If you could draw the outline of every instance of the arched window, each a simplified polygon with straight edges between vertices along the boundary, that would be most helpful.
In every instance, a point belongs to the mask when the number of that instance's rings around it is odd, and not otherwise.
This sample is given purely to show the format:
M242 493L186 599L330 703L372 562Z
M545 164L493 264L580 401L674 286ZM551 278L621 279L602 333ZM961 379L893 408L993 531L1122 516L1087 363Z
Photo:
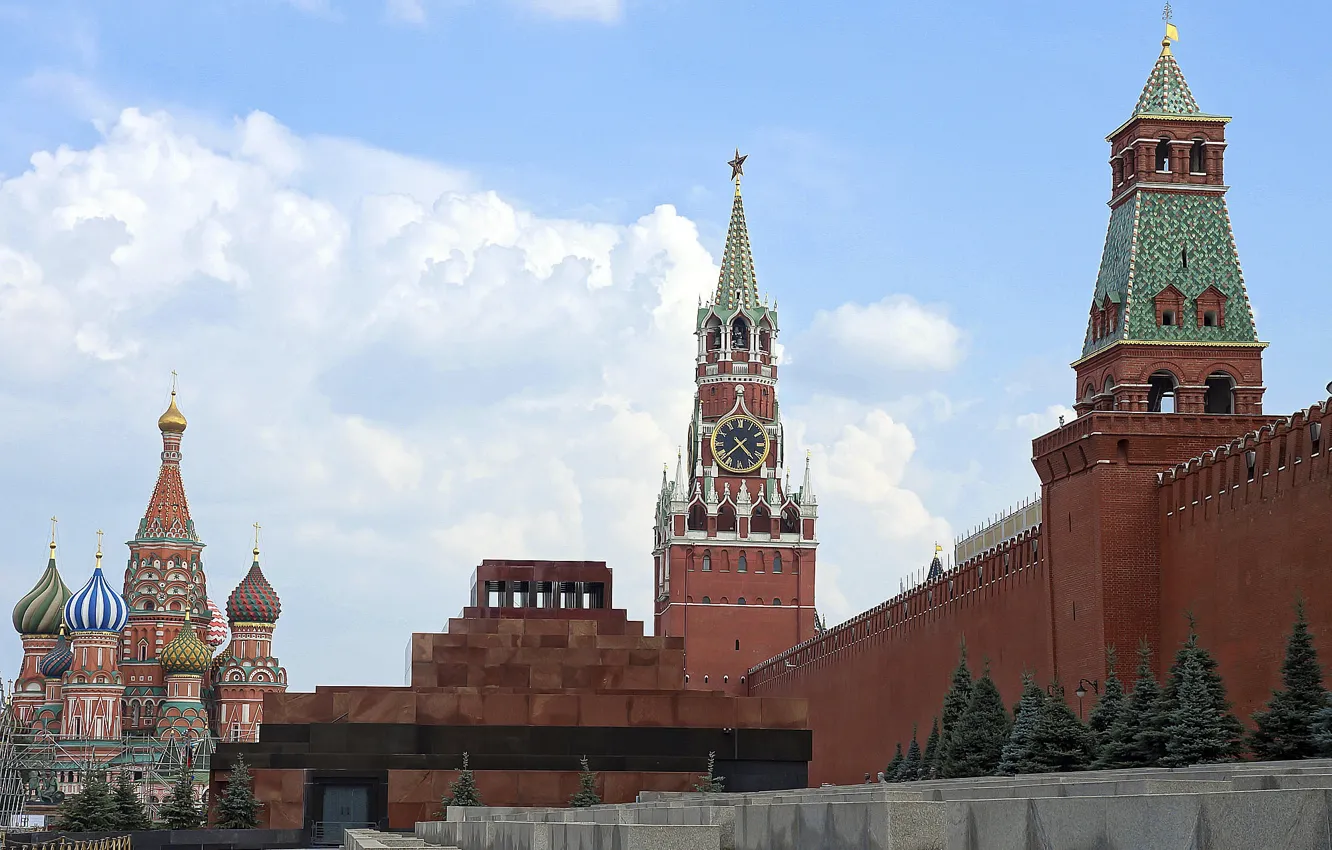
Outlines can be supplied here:
M722 337L720 321L714 316L710 319L706 325L706 345L709 350L716 350L721 348L722 342Z
M793 504L784 509L782 515L781 532L785 534L788 533L799 533L800 529L800 520L798 510Z
M1094 385L1089 382L1085 387L1082 400L1085 403L1090 403L1095 395L1095 390Z
M711 602L710 597L706 595L702 597L702 604L711 604Z
M731 349L743 350L749 348L749 336L748 327L745 321L741 318L737 317L733 322L731 326Z
M745 597L739 597L737 601L738 606L739 605L745 605L746 601Z
M771 331L765 327L760 329L759 334L759 347L762 352L769 352L771 345Z
M689 510L687 521L687 529L697 531L706 531L707 527L707 517L706 510L702 504L696 503Z
M1206 379L1206 394L1205 411L1210 414L1234 414L1234 391L1235 381L1230 375L1224 372L1215 372Z
M710 552L705 552L702 561L702 571L707 572L712 571L712 564Z
M1125 167L1125 172L1124 179L1128 180L1136 178L1136 152L1131 148L1126 150L1124 155Z
M148 661L148 643L145 639L140 641L138 648L138 661Z
M772 573L778 574L782 572L782 558L780 553L773 553L772 564Z
M747 559L746 554L742 552L738 555L737 572L743 573L747 573Z
M140 722L140 718L141 706L140 702L136 700L131 704L131 725L138 726Z
M761 502L755 506L751 517L750 530L751 535L758 533L761 534L770 535L771 531L771 520L769 511L765 504Z
M734 509L731 505L725 504L719 510L717 516L717 530L720 532L736 532L736 514Z
M1171 170L1170 159L1170 140L1162 138L1156 147L1155 160L1156 172L1168 172Z
M146 611L153 611L155 608L155 603L151 600L145 600L142 605L142 609Z
M780 598L774 597L771 603L774 606L780 606L782 603Z
M1160 371L1153 374L1149 379L1148 402L1148 412L1163 413L1175 413L1175 393L1178 383L1174 375L1167 371Z
M1206 174L1205 151L1205 142L1201 139L1195 139L1190 149L1190 172L1194 174Z

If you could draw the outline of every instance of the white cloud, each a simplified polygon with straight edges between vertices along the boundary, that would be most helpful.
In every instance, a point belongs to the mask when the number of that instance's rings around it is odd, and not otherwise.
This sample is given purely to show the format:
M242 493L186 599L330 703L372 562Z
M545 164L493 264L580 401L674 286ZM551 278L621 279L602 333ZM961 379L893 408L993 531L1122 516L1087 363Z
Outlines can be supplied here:
M888 296L870 305L846 303L831 311L819 311L800 342L804 351L827 351L839 355L841 365L848 370L947 371L957 366L963 358L963 334L938 307L922 305L908 296Z
M1011 423L1001 421L1000 426L1001 430L1013 427L1033 438L1045 434L1058 427L1062 421L1070 421L1077 416L1076 411L1064 405L1056 404L1048 407L1043 411L1034 412L1018 415Z
M426 23L426 12L422 0L386 0L386 13L390 19L415 25L420 25Z
M524 0L532 9L538 12L555 18L566 19L589 20L610 23L618 21L622 13L622 0Z
M212 596L221 600L248 565L247 529L259 517L265 529L266 569L285 601L277 644L297 687L341 681L389 681L381 659L398 656L411 629L435 629L464 603L471 569L483 557L604 558L616 571L618 598L638 618L649 618L651 511L663 461L673 458L692 404L693 310L718 273L693 224L665 204L627 224L543 218L479 188L471 176L345 140L298 137L270 116L255 112L230 128L198 128L166 114L129 109L109 124L97 146L36 153L27 171L0 183L0 406L7 447L0 469L6 480L39 482L4 505L14 522L39 528L53 510L72 516L63 532L77 541L115 520L129 533L156 477L155 422L168 370L181 371L181 405L189 418L184 475L198 529L207 542ZM886 596L944 526L903 482L916 448L910 430L883 410L841 398L788 409L788 452L811 446L828 567L819 582L833 620ZM940 314L891 300L831 315L919 313L937 334ZM0 555L4 586L20 588L35 578L35 564ZM88 564L71 558L62 562L68 584L81 583Z

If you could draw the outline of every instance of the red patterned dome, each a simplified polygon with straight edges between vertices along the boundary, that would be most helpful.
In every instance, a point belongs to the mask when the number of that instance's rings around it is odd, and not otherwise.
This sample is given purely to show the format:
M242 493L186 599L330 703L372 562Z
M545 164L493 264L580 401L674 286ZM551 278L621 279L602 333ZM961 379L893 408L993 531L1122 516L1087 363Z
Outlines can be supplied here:
M227 604L227 614L231 623L243 622L276 623L281 611L280 601L272 586L262 573L259 563L259 549L253 550L254 558L249 572L229 596Z
M228 633L224 613L210 597L207 601L207 607L212 616L208 629L206 641L209 645L215 648L219 647L226 642Z

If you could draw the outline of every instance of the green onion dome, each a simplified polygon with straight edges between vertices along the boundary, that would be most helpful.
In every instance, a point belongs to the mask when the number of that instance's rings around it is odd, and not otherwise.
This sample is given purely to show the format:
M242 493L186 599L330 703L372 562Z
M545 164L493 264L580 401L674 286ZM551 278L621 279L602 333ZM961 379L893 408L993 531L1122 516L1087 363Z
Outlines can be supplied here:
M184 673L201 675L208 670L211 660L212 649L200 640L190 620L189 612L186 612L185 622L176 637L162 649L159 658L161 666L165 674Z
M12 621L19 634L56 636L62 621L63 607L72 594L58 573L55 556L56 544L52 542L47 566L36 585L14 607Z

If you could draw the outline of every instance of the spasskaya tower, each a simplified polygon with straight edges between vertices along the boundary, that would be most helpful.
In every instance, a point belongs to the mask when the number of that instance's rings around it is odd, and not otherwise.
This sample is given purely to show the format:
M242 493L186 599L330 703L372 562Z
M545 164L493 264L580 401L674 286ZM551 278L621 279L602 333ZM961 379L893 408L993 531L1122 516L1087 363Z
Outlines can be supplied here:
M717 288L711 300L697 310L694 411L672 481L664 470L654 529L655 634L685 639L685 680L688 687L744 692L749 668L814 635L815 628L814 592L817 508L806 457L802 486L794 492L789 486L777 392L778 364L773 350L778 332L777 310L759 296L740 189L744 158L737 153L731 164L735 193Z

